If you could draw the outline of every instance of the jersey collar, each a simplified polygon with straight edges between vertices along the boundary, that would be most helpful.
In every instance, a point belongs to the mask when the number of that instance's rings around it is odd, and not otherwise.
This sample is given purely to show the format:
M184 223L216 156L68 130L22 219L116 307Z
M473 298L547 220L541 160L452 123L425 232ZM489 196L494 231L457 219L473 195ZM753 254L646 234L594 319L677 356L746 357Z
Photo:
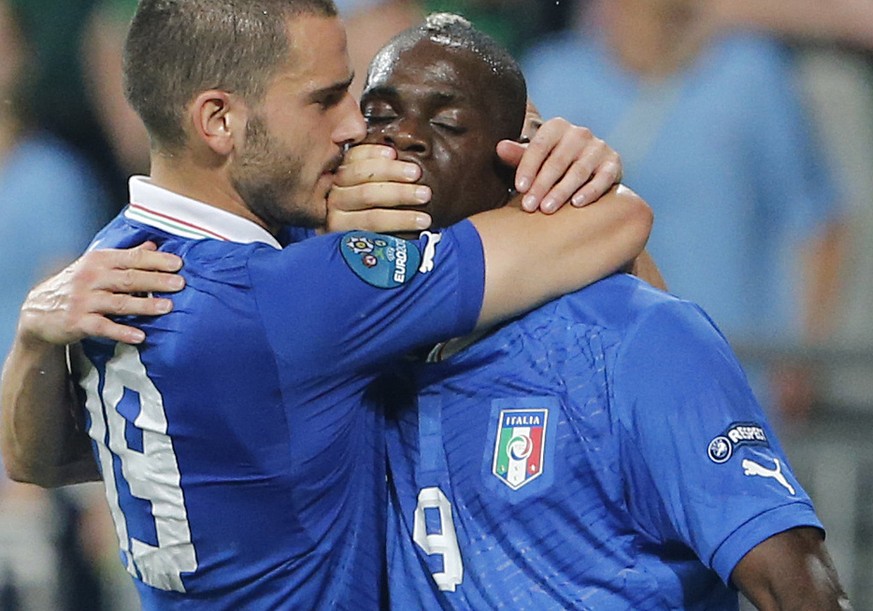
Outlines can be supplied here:
M192 239L213 239L243 243L262 242L280 250L280 244L268 231L251 221L226 211L193 199L185 197L156 185L146 176L133 176L129 180L130 203L124 212L126 218L142 223L171 234Z

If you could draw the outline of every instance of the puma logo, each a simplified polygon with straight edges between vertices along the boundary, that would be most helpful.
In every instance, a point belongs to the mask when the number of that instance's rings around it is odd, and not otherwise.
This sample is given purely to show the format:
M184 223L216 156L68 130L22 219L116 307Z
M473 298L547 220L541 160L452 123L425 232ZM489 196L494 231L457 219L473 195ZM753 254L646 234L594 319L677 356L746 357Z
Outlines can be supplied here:
M791 495L795 495L795 490L782 473L781 463L778 459L774 458L776 469L771 469L767 468L749 459L743 459L742 464L745 476L757 476L769 478L773 478L788 490Z
M441 234L425 231L421 233L421 237L427 238L427 243L422 258L422 262L419 269L420 273L426 273L430 271L434 268L434 262L436 246L441 239Z

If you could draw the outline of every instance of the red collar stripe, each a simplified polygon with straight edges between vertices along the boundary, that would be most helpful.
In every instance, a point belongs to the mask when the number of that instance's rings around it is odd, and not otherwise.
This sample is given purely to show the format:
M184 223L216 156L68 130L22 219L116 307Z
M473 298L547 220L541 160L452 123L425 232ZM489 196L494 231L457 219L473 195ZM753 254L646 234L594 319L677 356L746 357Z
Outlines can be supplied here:
M194 224L148 208L140 204L130 203L128 213L132 218L147 222L151 224L169 229L175 233L180 233L186 236L206 238L211 238L228 241L227 237L205 228Z

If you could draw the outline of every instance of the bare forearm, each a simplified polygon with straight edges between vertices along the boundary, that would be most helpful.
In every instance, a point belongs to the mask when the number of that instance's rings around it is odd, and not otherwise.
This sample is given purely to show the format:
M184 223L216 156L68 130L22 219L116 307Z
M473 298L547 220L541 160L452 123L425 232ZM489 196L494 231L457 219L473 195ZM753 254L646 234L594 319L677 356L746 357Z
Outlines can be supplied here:
M19 333L4 367L0 392L0 405L2 412L0 423L0 448L8 475L14 480L49 487L100 479L85 433L77 429L74 414L78 407L75 395L67 377L64 346L53 345L36 340L28 340Z
M651 228L652 217L650 208L631 191L623 187L616 187L599 201L584 208L565 207L553 215L529 214L510 206L471 217L481 236L486 260L486 290L479 325L488 325L530 309L566 293L577 290L624 267L642 251Z
M823 540L822 534L815 528L794 528L767 539L751 550L738 564L732 575L732 581L760 611L845 611L853 608L840 584L837 573Z

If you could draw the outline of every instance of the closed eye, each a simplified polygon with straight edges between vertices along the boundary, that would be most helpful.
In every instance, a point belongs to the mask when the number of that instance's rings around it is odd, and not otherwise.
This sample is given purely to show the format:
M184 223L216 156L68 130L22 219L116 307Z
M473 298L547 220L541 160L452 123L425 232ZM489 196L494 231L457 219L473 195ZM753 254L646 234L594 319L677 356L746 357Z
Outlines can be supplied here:
M362 113L364 117L369 125L381 125L389 122L397 118L397 113L391 104L384 101L369 99L362 106Z
M441 130L445 131L451 134L459 135L464 133L468 130L465 127L452 123L444 121L436 120L431 122L434 126Z
M368 124L373 125L385 124L395 119L396 115L392 114L374 113L369 113L365 112L364 116Z

